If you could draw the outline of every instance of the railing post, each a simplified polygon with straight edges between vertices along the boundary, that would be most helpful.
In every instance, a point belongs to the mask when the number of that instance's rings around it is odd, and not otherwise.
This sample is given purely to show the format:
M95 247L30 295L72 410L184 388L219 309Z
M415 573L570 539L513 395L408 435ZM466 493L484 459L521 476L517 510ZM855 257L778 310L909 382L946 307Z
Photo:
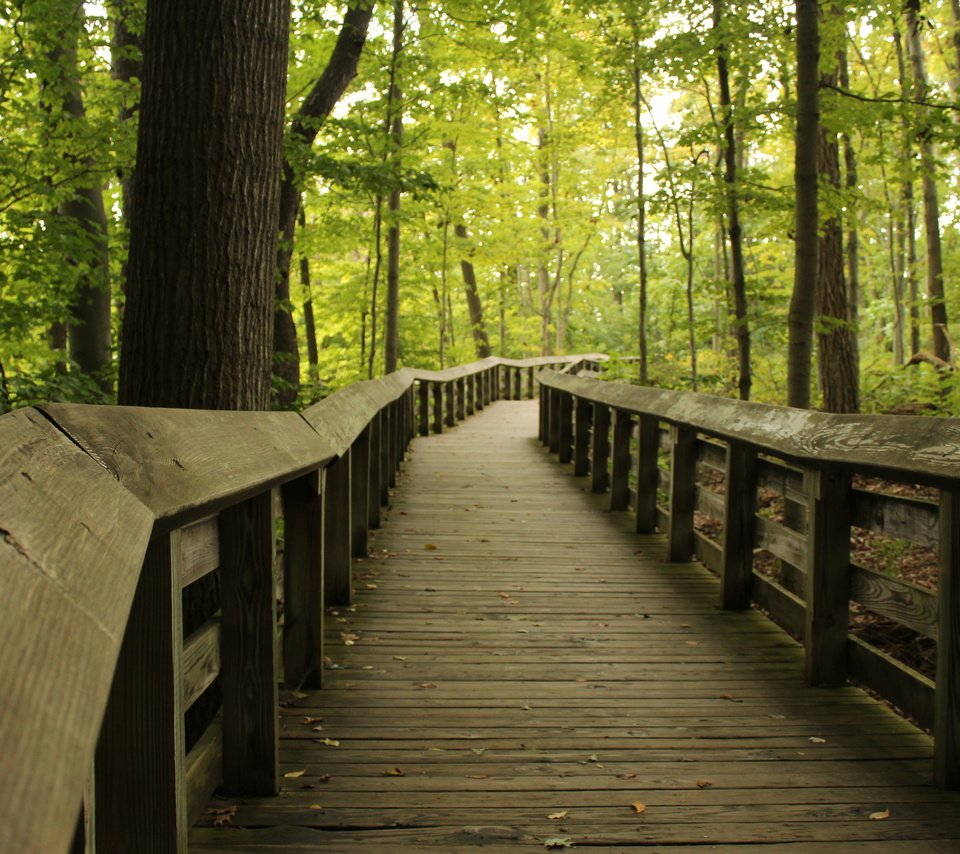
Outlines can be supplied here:
M560 396L559 407L560 428L559 445L559 460L562 464L571 462L573 455L573 395L563 391Z
M443 388L441 383L437 381L431 381L431 386L433 401L433 433L443 433Z
M591 487L593 493L604 493L609 489L610 481L609 469L611 413L610 407L599 403L594 403L593 408Z
M395 401L384 408L387 415L387 427L388 467L387 474L389 487L395 487L396 479L402 454L400 436L401 428L401 420L399 408L399 401Z
M535 395L535 390L534 367L527 367L527 379L528 393L527 395L528 399L534 399Z
M467 393L466 414L472 416L475 412L477 408L476 403L477 399L476 390L476 384L477 374L470 374L466 379Z
M668 542L668 562L689 562L694 554L694 515L696 496L696 444L697 435L694 429L679 425L670 425L671 445L670 496Z
M585 476L589 473L590 465L589 453L591 428L593 420L593 406L589 400L577 397L575 407L576 417L574 443L574 476Z
M477 389L476 400L476 408L478 411L484 409L488 402L487 393L488 379L489 369L482 369L476 376Z
M278 792L279 752L276 587L274 571L275 545L275 522L273 496L268 490L220 513L221 595L221 683L223 694L223 776L225 789L235 794L274 795Z
M934 750L934 774L937 785L949 789L960 789L960 490L941 490L939 523L940 531L938 597L939 615L936 672Z
M514 370L513 382L514 380L513 399L520 400L522 397L521 385L522 377L522 369L517 366Z
M383 440L380 413L377 413L371 420L368 428L369 432L369 450L368 473L369 478L367 507L368 511L368 529L378 529L380 525L381 496L380 492L381 476L381 446Z
M351 530L351 552L354 557L364 557L367 553L369 526L368 504L369 500L370 439L368 427L357 436L350 450L350 472L351 484L350 488L351 506L350 520Z
M387 507L389 503L390 473L390 435L388 406L378 412L377 418L379 429L379 456L377 492L379 496L379 503L381 507Z
M541 388L539 406L539 416L538 439L542 445L547 444L549 433L549 388Z
M322 493L324 528L323 536L324 552L324 604L328 606L347 605L351 600L351 498L350 494L351 474L351 455L349 450L345 455L329 464L326 469Z
M561 399L564 394L557 389L551 389L550 397L549 416L549 429L548 433L549 449L551 453L559 453L561 444Z
M727 446L725 481L725 504L721 577L721 608L728 610L743 610L750 607L753 581L753 551L755 542L757 481L757 453L755 448L742 442L732 441Z
M96 752L94 808L98 850L147 852L152 853L186 852L188 821L185 786L183 708L180 530L152 539L147 551L123 639Z
M420 381L418 389L419 403L419 420L418 431L420 436L427 436L429 433L429 383L425 381Z
M463 421L466 417L466 387L465 378L459 377L455 382L457 393L456 420Z
M635 529L637 533L654 533L658 526L657 496L660 483L660 472L658 464L660 440L660 422L655 416L641 415L638 420L637 491L635 510Z
M630 414L625 411L617 410L615 415L612 460L611 489L611 511L626 510L629 505L629 478L631 467L631 440L633 431L634 421Z
M297 688L304 686L317 688L321 685L323 650L323 585L322 506L320 496L320 472L315 472L283 485L282 498L284 521L284 586L283 645L284 681L287 686Z
M446 426L451 427L456 425L455 407L456 399L456 384L452 381L444 383L445 401L445 407L446 411L445 422Z
M841 686L846 680L846 655L849 621L850 503L850 475L835 467L811 471L810 476L806 577L805 663L807 683L816 686Z

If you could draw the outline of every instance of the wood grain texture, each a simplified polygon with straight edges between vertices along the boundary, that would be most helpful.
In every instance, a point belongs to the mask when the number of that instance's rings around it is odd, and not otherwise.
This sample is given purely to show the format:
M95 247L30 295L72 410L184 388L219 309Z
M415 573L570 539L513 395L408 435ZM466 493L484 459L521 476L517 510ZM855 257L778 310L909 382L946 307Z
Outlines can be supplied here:
M169 530L214 513L231 504L321 466L335 455L334 444L325 442L298 414L285 412L235 412L126 407L102 407L73 404L49 404L43 411L157 516L161 530Z
M220 671L220 619L216 615L189 636L183 643L183 653L182 676L183 681L182 698L182 712L188 710L218 676Z
M939 785L952 789L960 788L960 489L941 491L939 525L940 529L939 576L938 592L939 602L939 642L937 647L935 753L935 774Z
M181 585L185 587L217 568L219 564L219 526L217 516L212 516L182 528L180 538L182 552L180 561L182 574Z
M688 562L694 553L694 513L696 502L696 480L697 440L696 431L686 427L673 425L671 429L671 437L669 494L668 557L669 561Z
M231 827L196 826L189 841L196 851L471 851L544 850L544 840L559 836L586 850L802 849L814 840L821 851L857 850L858 845L905 852L960 838L958 797L932 786L931 739L855 688L815 689L804 685L802 648L756 611L724 612L718 609L719 581L697 564L665 564L665 538L633 533L633 514L608 512L605 499L536 445L536 404L503 401L448 432L416 443L370 557L355 564L356 606L328 616L326 687L281 710L281 771L304 774L282 779L281 797L214 800L210 806L237 805ZM890 821L869 821L868 814L889 807ZM648 807L640 816L630 805L634 800Z
M602 405L595 405L593 413L593 427L591 440L591 488L594 493L601 494L606 493L610 487L610 455L611 451L610 438L612 415L610 408Z
M0 649L3 657L0 714L0 762L5 782L0 808L3 845L13 851L66 851L70 845L127 619L152 526L153 515L35 410L23 409L0 417L0 611Z

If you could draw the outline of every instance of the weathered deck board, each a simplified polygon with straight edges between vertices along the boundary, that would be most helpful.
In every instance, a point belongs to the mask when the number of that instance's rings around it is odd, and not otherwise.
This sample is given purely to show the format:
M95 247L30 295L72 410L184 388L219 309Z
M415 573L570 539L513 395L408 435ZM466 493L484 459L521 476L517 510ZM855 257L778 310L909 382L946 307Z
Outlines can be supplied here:
M589 479L577 479L536 445L536 403L502 401L452 431L417 441L382 529L374 533L372 556L355 564L355 605L331 616L325 687L282 710L281 772L304 772L284 780L278 799L217 799L214 806L238 806L229 826L193 828L191 848L216 852L430 850L543 851L546 839L564 839L584 851L669 846L671 851L736 848L807 851L960 851L960 798L932 787L931 740L858 690L805 688L801 648L759 614L720 612L718 582L697 564L665 564L663 538L630 533L631 515L604 512L608 498L589 494ZM870 821L869 815L886 810L890 818Z

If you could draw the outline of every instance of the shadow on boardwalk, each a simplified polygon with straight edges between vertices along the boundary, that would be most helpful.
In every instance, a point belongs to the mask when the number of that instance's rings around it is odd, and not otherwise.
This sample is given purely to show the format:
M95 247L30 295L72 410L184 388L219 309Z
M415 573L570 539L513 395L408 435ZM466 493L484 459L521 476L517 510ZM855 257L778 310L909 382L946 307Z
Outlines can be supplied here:
M718 610L718 582L698 564L665 564L662 539L630 533L628 515L605 512L606 502L538 446L536 402L500 402L448 433L416 441L383 526L371 542L371 557L354 564L354 605L328 617L326 687L291 699L281 718L283 792L276 799L217 799L212 808L238 807L228 825L213 829L209 815L192 831L190 848L200 851L509 851L571 845L578 850L736 850L943 852L960 850L960 798L931 786L931 740L855 688L810 689L802 681L802 650L757 612L727 613Z

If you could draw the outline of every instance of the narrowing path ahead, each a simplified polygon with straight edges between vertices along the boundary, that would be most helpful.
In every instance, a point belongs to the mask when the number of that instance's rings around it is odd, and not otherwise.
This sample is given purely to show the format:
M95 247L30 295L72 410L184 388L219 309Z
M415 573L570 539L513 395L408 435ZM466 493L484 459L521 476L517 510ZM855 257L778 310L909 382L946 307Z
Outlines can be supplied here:
M804 686L802 649L759 613L718 610L718 581L698 564L666 564L662 538L631 533L630 514L617 514L537 444L537 403L501 401L449 432L416 441L369 557L354 564L354 604L328 616L326 687L304 695L288 695L281 728L282 793L276 798L217 799L191 834L190 850L228 852L516 851L575 846L575 850L723 850L944 852L960 850L960 798L931 785L931 739L855 688L817 689Z

